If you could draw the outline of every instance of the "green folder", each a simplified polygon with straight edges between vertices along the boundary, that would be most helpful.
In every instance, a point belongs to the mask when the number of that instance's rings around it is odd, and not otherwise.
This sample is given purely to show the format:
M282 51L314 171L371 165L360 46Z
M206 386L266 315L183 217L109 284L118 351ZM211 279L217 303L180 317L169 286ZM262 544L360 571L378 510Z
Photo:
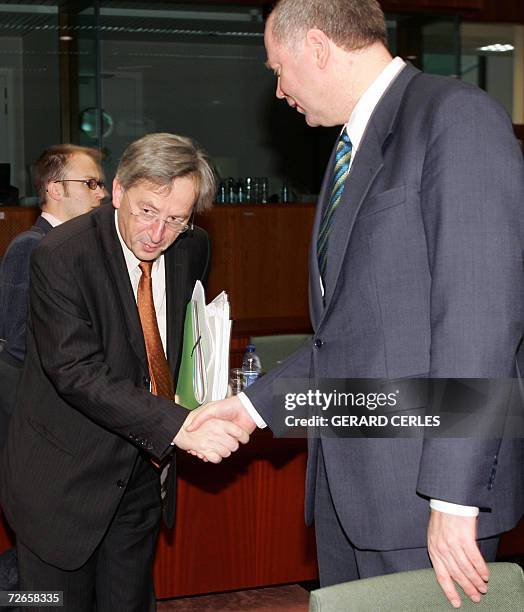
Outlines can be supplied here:
M190 410L200 406L195 397L193 384L196 361L198 354L194 349L198 339L194 337L192 316L192 301L190 300L186 308L186 312L184 324L183 345L181 363L178 378L176 392L180 405Z

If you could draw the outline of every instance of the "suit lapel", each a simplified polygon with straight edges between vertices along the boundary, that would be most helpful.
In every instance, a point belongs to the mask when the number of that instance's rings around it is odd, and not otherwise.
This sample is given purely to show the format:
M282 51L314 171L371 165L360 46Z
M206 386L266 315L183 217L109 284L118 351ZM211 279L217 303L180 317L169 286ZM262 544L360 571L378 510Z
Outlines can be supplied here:
M369 124L367 132L362 142L363 145L356 156L347 179L341 201L334 214L328 243L326 277L326 287L325 302L327 307L332 297L345 255L356 218L365 197L375 178L383 165L383 160L381 144L375 131Z
M323 211L330 197L331 185L331 179L333 172L333 167L335 162L336 144L331 154L323 180L316 208L309 254L310 270L309 295L310 315L313 327L315 330L322 315L324 308L324 302L320 288L317 249L317 240Z
M133 349L141 363L147 364L147 360L142 330L139 318L138 312L121 245L116 232L114 217L114 208L109 205L104 205L91 214L96 225L105 256L105 261L108 272L119 295L122 311L129 333L129 340Z
M181 352L183 323L185 315L186 305L185 296L188 284L187 250L179 248L178 240L185 240L185 235L176 241L165 253L166 292L167 340L167 356L171 371L175 372Z
M327 258L325 306L321 314L325 316L334 292L358 213L373 183L383 166L383 155L382 148L388 136L392 132L401 103L407 87L413 77L420 73L409 63L399 74L386 91L371 116L351 168L341 201L334 215L329 238ZM326 174L319 208L323 207L329 196L326 184L331 176L334 156L333 152ZM318 284L318 263L313 269L315 277L309 282ZM318 232L319 220L315 226L314 240L315 244Z

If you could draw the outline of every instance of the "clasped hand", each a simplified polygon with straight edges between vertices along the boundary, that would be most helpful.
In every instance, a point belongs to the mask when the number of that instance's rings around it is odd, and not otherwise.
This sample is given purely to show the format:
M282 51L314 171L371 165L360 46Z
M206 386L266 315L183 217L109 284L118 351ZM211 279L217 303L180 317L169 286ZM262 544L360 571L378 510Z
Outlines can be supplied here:
M237 398L232 398L217 402L213 402L194 410L189 414L174 440L175 444L180 448L187 451L205 461L218 463L224 458L228 457L239 448L240 443L244 444L248 442L250 433L254 430L255 426L246 413L247 418L239 418L239 406L233 400L240 403ZM240 404L240 411L245 412L243 408Z

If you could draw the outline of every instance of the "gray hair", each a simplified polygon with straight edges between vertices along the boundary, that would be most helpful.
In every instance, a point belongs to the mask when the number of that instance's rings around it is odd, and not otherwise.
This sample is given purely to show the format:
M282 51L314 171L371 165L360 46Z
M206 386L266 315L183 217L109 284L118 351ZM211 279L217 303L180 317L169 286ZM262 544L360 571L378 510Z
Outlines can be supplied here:
M120 160L115 176L125 190L145 181L150 182L157 186L160 190L164 189L170 191L174 179L180 177L193 177L196 183L197 197L195 208L197 212L210 208L216 195L215 177L206 154L192 139L177 135L166 133L156 133L147 135L132 143L125 150Z
M271 14L273 20L272 27L272 33L276 41L287 46L293 46L309 29L316 28L322 31L338 46L348 51L361 49L379 41L387 47L387 32L384 14L377 0L279 0Z

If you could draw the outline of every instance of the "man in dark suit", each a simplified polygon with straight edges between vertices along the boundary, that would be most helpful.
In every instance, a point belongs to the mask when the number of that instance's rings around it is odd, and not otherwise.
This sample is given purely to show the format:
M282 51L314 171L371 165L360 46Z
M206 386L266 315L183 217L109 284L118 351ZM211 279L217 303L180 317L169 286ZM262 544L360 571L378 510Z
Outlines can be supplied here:
M32 256L26 364L2 462L2 508L16 534L22 590L63 590L65 609L75 612L121 610L141 612L155 609L152 564L161 511L160 472L172 458L174 446L197 451L213 463L228 455L248 438L236 425L224 421L212 423L208 431L191 434L181 429L188 412L174 402L173 383L179 369L184 316L195 282L206 277L209 264L209 245L206 233L192 224L192 212L210 207L214 196L214 177L203 151L187 138L168 134L150 134L130 145L123 154L113 186L113 207L104 206L53 231L40 244ZM172 478L164 481L174 494Z
M60 144L45 150L35 164L33 177L42 212L30 229L18 235L9 246L0 265L0 450L5 442L9 421L14 409L15 401L26 349L26 325L28 300L30 256L43 237L54 227L98 206L105 193L98 151L90 148L67 144ZM0 557L0 565L16 565L16 556L13 549ZM0 583L0 589L9 587Z
M481 90L456 80L423 74L387 51L384 16L376 0L280 0L268 20L265 35L268 64L277 77L276 96L304 115L309 126L344 125L326 170L314 226L310 262L310 311L314 333L313 342L237 397L207 406L192 426L197 427L208 415L229 417L248 430L257 425L277 426L283 418L272 410L272 382L282 378L515 378L516 355L524 330L524 291L522 269L524 181L522 157L506 112ZM522 440L452 439L412 439L310 439L307 477L306 518L315 520L321 584L326 585L379 574L430 566L430 560L447 598L457 607L461 604L452 580L458 582L474 602L487 590L488 570L484 559L494 559L498 534L513 527L523 512Z
M9 246L0 265L0 337L2 344L0 355L0 449L4 444L9 416L12 414L18 381L25 355L25 346L30 256L43 237L54 227L98 206L105 193L99 161L99 153L94 149L67 144L52 146L43 152L34 167L34 182L42 212L30 229L18 235Z

